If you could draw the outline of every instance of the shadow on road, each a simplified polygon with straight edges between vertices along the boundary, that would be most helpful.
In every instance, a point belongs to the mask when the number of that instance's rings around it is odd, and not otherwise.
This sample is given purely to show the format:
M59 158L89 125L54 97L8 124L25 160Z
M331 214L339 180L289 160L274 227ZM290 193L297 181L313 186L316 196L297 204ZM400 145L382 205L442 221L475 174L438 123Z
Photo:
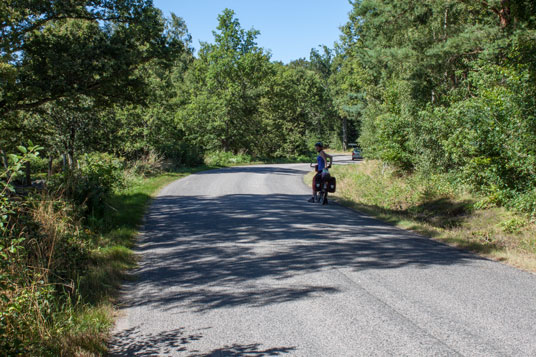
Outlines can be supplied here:
M430 266L461 264L478 258L472 255L384 224L378 221L332 206L323 207L305 202L305 197L300 195L230 195L219 197L181 196L166 196L155 199L149 213L139 247L143 260L137 272L138 279L129 287L138 293L126 302L127 306L151 305L159 309L173 309L180 305L199 312L242 305L249 306L262 306L313 297L318 294L337 293L338 288L330 286L288 284L284 280L300 275L318 272L324 269L343 268L356 270L400 268L406 266L417 266L424 269ZM273 279L263 286L263 279ZM274 285L273 280L282 282Z
M206 354L193 354L192 357L231 357L246 356L250 357L273 356L278 356L282 354L290 353L296 349L295 347L279 347L275 348L263 349L260 344L255 344L241 345L235 344L231 346L226 346L222 348L217 349Z
M183 328L180 328L162 333L152 334L142 333L139 327L126 330L114 336L114 342L109 351L109 356L152 356L165 354L167 355L179 352L187 351L186 345L201 338L201 334L196 334L186 335Z
M138 250L144 258L136 272L137 279L127 284L126 289L131 292L124 303L126 307L142 307L175 313L179 311L193 311L199 313L240 306L264 306L303 299L313 299L317 296L338 293L340 289L329 282L319 285L298 283L292 280L299 276L339 268L358 270L377 269L393 269L414 266L424 269L433 266L464 264L479 258L347 210L338 206L323 206L307 203L304 195L230 195L219 197L187 196L163 196L155 199L148 214ZM188 353L197 356L275 356L292 352L296 347L263 348L258 344L224 346L204 355L187 348L191 343L202 338L200 333L187 334L182 328L156 335L143 335L137 327L114 335L111 344L111 354L116 356Z
M112 357L127 356L150 356L173 355L188 352L188 355L194 357L221 357L246 356L250 357L271 356L277 356L295 351L296 347L283 347L263 348L261 344L257 343L244 345L238 344L221 347L207 353L198 353L195 351L189 351L188 348L191 343L202 338L200 333L187 335L183 327L162 333L154 334L144 334L140 332L140 327L125 330L121 333L114 336L114 342L107 354Z

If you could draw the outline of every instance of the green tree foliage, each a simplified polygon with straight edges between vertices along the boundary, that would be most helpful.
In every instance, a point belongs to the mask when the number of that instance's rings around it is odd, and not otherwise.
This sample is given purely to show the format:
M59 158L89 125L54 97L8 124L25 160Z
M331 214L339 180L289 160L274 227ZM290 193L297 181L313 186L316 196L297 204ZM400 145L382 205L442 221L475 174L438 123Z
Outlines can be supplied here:
M141 64L156 58L164 59L177 53L183 44L166 35L160 11L152 7L152 2L143 0L85 1L9 1L2 2L0 28L2 35L0 46L1 80L0 85L0 113L21 109L31 109L55 100L76 95L84 95L104 103L121 99L135 99L145 88L144 83L134 70Z
M213 44L203 43L199 52L199 59L195 61L187 77L188 85L188 103L183 111L179 112L179 118L189 138L198 145L210 150L222 150L237 153L241 151L256 154L260 150L256 146L257 138L262 137L262 124L257 115L259 101L263 93L263 82L271 73L269 54L257 46L255 41L259 32L253 29L248 31L242 29L232 10L226 9L218 18L219 23L217 30L213 32L215 40Z
M185 104L177 113L176 120L182 125L187 141L204 150L243 153L258 157L289 157L307 153L315 141L322 139L328 141L334 130L332 109L328 85L331 58L325 58L316 52L316 61L303 61L287 65L270 62L270 54L256 44L256 39L259 34L255 29L244 31L232 10L226 9L218 18L219 24L214 34L214 44L203 43L198 56L186 74L185 83Z
M298 154L305 154L309 152L315 141L322 140L329 141L333 128L326 116L326 104L329 99L321 78L317 72L301 67L295 68L274 63L275 74L268 79L265 85L266 91L260 103L259 114L265 129L265 135L259 138L263 153L270 153L275 156L286 157L291 157Z
M187 102L187 88L185 82L185 73L191 66L194 59L191 44L191 38L184 20L172 13L168 26L168 34L184 44L185 50L175 57L171 66L155 60L144 65L138 70L143 77L147 86L148 95L144 103L135 103L124 106L120 105L116 106L114 113L119 127L115 135L115 142L105 150L123 155L130 159L135 159L146 154L150 151L158 152L178 164L186 164L191 165L199 163L200 151L196 148L186 139L183 128L175 118L177 112L181 110Z
M408 1L361 0L354 2L349 22L343 27L339 48L340 66L332 79L337 89L334 97L339 106L357 112L362 123L360 141L365 155L381 159L404 169L448 173L477 189L496 195L498 203L506 203L533 190L536 183L534 164L536 134L534 96L536 87L534 57L536 53L536 5L531 1L471 1L467 0L431 1Z
M170 22L163 19L160 11L152 6L152 2L139 0L85 1L46 1L7 1L0 4L0 28L2 35L0 42L0 127L2 131L0 146L6 151L12 151L15 146L31 138L43 144L49 154L69 153L74 164L76 155L96 150L104 151L114 145L114 139L122 123L109 110L114 107L124 106L130 103L144 104L155 95L149 82L151 77L141 68L149 64L162 69L171 68L177 58L192 52L173 24L180 20L176 17Z

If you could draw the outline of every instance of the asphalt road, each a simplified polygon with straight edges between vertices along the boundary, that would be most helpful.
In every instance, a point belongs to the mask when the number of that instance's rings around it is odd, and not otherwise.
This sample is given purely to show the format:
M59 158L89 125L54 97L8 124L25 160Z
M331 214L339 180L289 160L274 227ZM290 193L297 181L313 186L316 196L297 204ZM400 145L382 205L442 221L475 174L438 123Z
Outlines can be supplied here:
M435 242L396 228L334 204L324 206L305 202L310 193L301 178L310 169L305 165L264 165L230 168L199 173L177 181L166 187L153 202L140 238L138 250L142 258L136 279L125 287L123 305L110 346L111 354L117 356L156 355L201 356L424 356L536 356L536 276Z

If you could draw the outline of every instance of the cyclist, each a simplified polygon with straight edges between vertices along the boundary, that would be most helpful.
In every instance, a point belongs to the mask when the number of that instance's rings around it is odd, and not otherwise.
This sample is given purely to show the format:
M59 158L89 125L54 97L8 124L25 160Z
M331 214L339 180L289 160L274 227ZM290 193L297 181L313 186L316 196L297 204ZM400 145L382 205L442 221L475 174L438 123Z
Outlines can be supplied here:
M316 182L320 182L321 186L323 180L329 173L328 168L332 166L333 161L333 157L325 152L323 148L323 144L320 142L315 143L315 149L318 153L317 160L318 165L317 168L317 173L313 179L312 190L313 188L313 196L307 202L315 202L315 198L317 193L316 186ZM328 158L330 162L328 166Z

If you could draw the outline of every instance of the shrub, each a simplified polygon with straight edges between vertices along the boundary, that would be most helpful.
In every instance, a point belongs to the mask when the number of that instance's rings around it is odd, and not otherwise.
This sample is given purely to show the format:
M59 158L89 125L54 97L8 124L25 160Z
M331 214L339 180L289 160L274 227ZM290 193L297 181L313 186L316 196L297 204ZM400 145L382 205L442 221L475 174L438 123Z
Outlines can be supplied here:
M0 355L59 355L54 347L63 334L74 326L62 313L66 308L71 308L71 301L76 301L75 283L87 267L89 255L88 245L91 241L76 219L78 210L74 206L58 197L51 197L43 193L38 195L18 196L9 182L18 174L25 163L36 159L38 147L21 148L22 155L10 155L8 170L0 171Z
M79 161L79 168L74 169L55 176L48 182L48 186L52 191L63 192L79 206L84 208L86 216L100 216L104 211L104 209L114 189L118 189L124 186L123 160L106 153L94 153L92 154L84 154Z
M30 164L31 166L32 172L37 173L44 173L48 172L48 159L39 157L35 157L30 160Z
M163 157L153 150L150 151L141 157L141 158L130 163L129 171L135 175L140 175L145 177L154 175L162 172L164 168L164 161Z
M167 160L171 160L172 163L177 166L196 166L203 163L203 150L198 146L183 142L178 142L159 146L157 150L162 153Z
M529 214L533 219L536 219L536 187L531 191L517 194L508 202L507 206L516 210L522 212Z
M209 152L209 153L205 155L205 164L212 166L225 166L235 164L243 164L252 162L252 157L246 154L234 154L230 152L219 151Z

